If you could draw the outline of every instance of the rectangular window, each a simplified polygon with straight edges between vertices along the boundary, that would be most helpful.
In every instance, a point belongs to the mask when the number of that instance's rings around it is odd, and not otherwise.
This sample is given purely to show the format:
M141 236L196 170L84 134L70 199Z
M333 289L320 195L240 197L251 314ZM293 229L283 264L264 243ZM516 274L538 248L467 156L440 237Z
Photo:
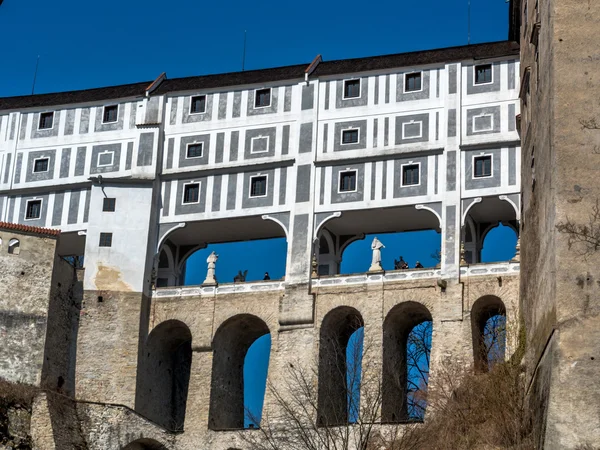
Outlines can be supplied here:
M250 197L263 197L267 195L267 175L262 175L258 176L251 177L250 182Z
M186 156L186 158L199 158L203 156L203 143L192 143L187 145Z
M25 219L28 220L39 219L41 216L41 210L42 200L28 200L26 204L26 212Z
M194 114L205 113L206 111L206 98L205 94L200 96L195 96L191 98L190 107L190 114Z
M360 78L355 80L345 80L343 87L343 99L360 98Z
M111 247L112 245L112 233L102 233L101 231L99 241L99 246L102 247Z
M35 173L42 172L46 172L48 171L49 159L47 158L42 158L34 160L34 165L33 172Z
M263 153L269 151L269 136L258 136L251 139L251 150L250 148L251 153Z
M351 144L358 143L359 141L359 129L350 129L346 130L342 130L342 144Z
M492 167L491 169L492 162L492 155L485 155L479 156L474 158L474 178L483 177L490 177L492 174Z
M417 73L405 74L405 92L421 91L422 87L422 72Z
M183 199L183 203L185 204L198 203L199 201L200 183L192 183L184 185Z
M267 107L271 105L271 90L270 88L266 88L264 89L259 89L255 91L255 108L258 108Z
M420 185L419 177L420 167L421 166L417 164L402 165L402 186Z
M98 154L97 161L97 165L98 167L111 166L113 165L114 156L114 152L112 152L106 151L108 152L103 152Z
M351 170L349 171L344 171L340 172L339 177L339 192L352 192L356 191L356 186L357 170Z
M40 130L45 129L52 129L53 127L53 122L54 112L46 112L40 114L39 125L38 127Z
M486 64L484 65L474 66L475 74L475 84L484 84L492 82L492 64Z
M103 123L113 123L118 121L118 105L109 105L111 106L106 106L104 107L103 118Z
M105 212L114 212L116 207L116 199L114 198L104 198L103 201L103 209L101 209Z

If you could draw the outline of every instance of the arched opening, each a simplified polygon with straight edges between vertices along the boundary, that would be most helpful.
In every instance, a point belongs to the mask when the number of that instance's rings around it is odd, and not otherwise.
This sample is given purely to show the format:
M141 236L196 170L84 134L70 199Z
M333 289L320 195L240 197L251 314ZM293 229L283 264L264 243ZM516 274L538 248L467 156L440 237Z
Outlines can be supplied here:
M18 255L20 254L20 241L14 238L9 240L8 248L8 252L9 254Z
M382 391L382 423L399 423L424 420L427 403L427 392L431 346L432 324L432 316L428 309L422 304L410 301L402 303L394 307L388 314L384 322L383 333L383 368Z
M515 208L512 203L499 197L485 197L481 199L473 199L463 200L463 207L465 211L462 240L463 239L465 252L464 259L469 264L508 261L514 257L516 249L517 231L519 227Z
M373 210L345 211L341 216L327 221L318 231L316 244L317 246L318 272L319 276L340 274L363 273L369 270L372 262L372 252L371 245L375 236L385 245L381 252L381 266L385 271L434 267L440 263L441 235L439 213L432 211L441 211L441 204L431 204L426 207L422 205L385 208Z
M167 450L167 447L152 439L139 439L130 443L126 446L121 448L123 450Z
M498 296L489 295L480 298L475 302L471 310L471 317L472 335L475 369L480 372L488 372L496 363L505 361L506 334L506 311L505 306Z
M247 314L240 314L229 319L220 326L213 339L213 358L209 416L209 428L213 430L220 430L243 429L246 425L255 424L256 418L246 421L247 413L245 398L245 390L246 386L244 374L245 361L249 349L259 338L270 333L269 329L263 320L255 316ZM263 387L266 382L266 372L263 380L257 381L253 388L258 390L258 384L262 383ZM264 397L264 386L262 390Z
M324 426L342 425L356 420L359 411L363 332L364 322L359 312L354 308L343 306L330 311L324 318L321 325L319 358L318 387L318 426Z
M189 328L182 322L175 320L168 320L155 327L147 338L145 347L140 362L141 370L138 370L136 395L136 409L139 413L170 430L182 430L184 425L192 356L191 345L192 337Z
M265 334L254 341L250 346L244 360L244 407L245 413L244 428L258 428L260 425L264 401L271 344L271 334Z

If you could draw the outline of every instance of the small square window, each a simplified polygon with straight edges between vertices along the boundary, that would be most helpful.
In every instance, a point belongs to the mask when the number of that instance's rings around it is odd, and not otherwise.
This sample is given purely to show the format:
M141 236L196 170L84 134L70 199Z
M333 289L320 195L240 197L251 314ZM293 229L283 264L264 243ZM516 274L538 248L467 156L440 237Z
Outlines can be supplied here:
M116 199L114 198L104 198L103 201L103 211L106 212L114 212L116 207Z
M101 231L99 241L99 246L102 247L111 247L112 245L112 233L102 233Z
M192 143L187 145L186 158L199 158L203 156L203 143Z
M417 73L405 74L405 92L421 91L422 87L422 72Z
M103 123L113 123L118 121L118 105L113 105L109 106L105 106L104 108L103 117Z
M45 129L52 129L53 127L53 120L54 112L46 112L40 114L39 125L38 129L39 128L40 130Z
M350 129L346 130L342 130L342 144L351 144L358 143L359 141L359 129Z
M205 94L200 96L195 96L191 98L190 107L190 114L206 113L206 98Z
M250 197L263 197L267 195L267 175L262 175L258 176L251 177L250 184Z
M355 80L345 80L343 88L343 99L360 98L360 78Z
M492 173L491 167L492 163L492 155L485 155L479 156L474 158L474 178L483 177L490 177Z
M475 69L475 84L484 84L492 82L492 65L490 64L475 66L474 71Z
M198 203L199 201L200 183L191 183L193 184L188 184L184 186L183 201L184 204Z
M356 182L357 172L354 170L350 171L346 171L340 172L339 179L339 192L352 192L356 191Z
M411 164L402 166L402 186L419 185L420 181L419 180L419 176L420 168L419 164Z
M114 156L114 152L103 152L98 154L97 161L97 165L98 167L111 166L113 165Z
M42 172L46 172L48 171L49 159L47 158L40 158L42 159L38 159L34 160L34 164L33 171L35 173Z
M28 220L39 219L41 216L41 212L42 200L28 200L26 206L26 212L25 219Z
M267 88L263 89L259 89L255 91L255 108L267 107L271 105L271 90L270 88Z

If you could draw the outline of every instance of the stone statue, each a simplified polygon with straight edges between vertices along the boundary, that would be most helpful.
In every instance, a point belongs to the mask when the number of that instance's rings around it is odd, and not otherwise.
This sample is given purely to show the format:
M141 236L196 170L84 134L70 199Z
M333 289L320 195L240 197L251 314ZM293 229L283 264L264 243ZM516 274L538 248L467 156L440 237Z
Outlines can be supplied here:
M215 275L215 271L216 263L218 259L218 255L214 251L207 257L207 262L208 266L206 278L202 285L217 285L217 280Z
M243 272L240 270L239 270L237 275L233 278L233 282L245 282L246 280L246 276L248 272L248 270L246 270Z
M369 268L369 272L379 272L383 270L381 263L381 248L386 248L375 236L371 246L372 252L373 250L371 267Z

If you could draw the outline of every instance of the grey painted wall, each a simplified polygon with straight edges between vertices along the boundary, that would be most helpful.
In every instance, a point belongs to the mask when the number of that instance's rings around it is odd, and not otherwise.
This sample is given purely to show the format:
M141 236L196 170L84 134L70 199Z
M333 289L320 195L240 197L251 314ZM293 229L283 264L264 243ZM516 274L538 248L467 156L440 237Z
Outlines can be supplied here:
M427 142L429 139L429 114L411 114L413 115L397 116L395 122L395 144L398 145L422 142ZM403 132L404 124L407 124L406 127L407 134L412 131L418 122L421 122L421 137L413 138L403 138ZM415 124L409 124L412 120Z
M312 151L313 131L313 125L312 121L307 123L302 123L300 126L299 151L299 153L309 153Z
M28 160L26 168L25 181L28 182L44 181L53 179L54 175L54 170L56 158L56 150L31 151L28 154ZM48 171L35 173L33 172L35 159L39 158L48 158Z
M185 136L180 139L179 156L179 167L186 167L199 166L208 164L210 144L210 134ZM187 152L187 145L194 143L203 143L202 155L201 157L191 158L186 158Z
M488 149L482 150L465 151L465 170L464 174L465 180L465 190L499 187L501 184L501 163L500 159L501 151L500 149ZM473 158L476 156L482 156L485 155L492 155L492 176L484 178L475 178L473 174Z
M365 149L367 145L367 120L355 120L353 121L339 122L335 123L334 132L334 144L333 148L334 152L350 150ZM342 131L351 128L355 128L359 129L359 142L354 144L342 144Z
M275 151L276 127L270 127L266 128L253 129L247 130L245 136L245 144L244 159L253 159L274 156ZM260 137L268 137L268 146L267 151L256 153L251 153L252 147L252 139Z
M456 151L448 151L446 154L446 164L447 162L446 171L446 190L451 192L456 190Z
M248 92L247 109L247 116L261 115L268 114L273 114L277 112L278 102L278 91L279 91L277 87L272 87L271 90L271 103L269 107L256 108L254 107L255 103L255 90L251 90Z
M71 148L64 148L63 150L62 148L61 158L61 162L59 176L61 178L65 178L69 176L70 162L71 152Z
M467 112L467 121L466 125L467 131L467 136L484 134L499 133L501 130L501 111L500 106L490 106L492 107L487 107L468 109ZM487 115L490 114L493 116L492 120L492 124L493 128L488 131L479 131L475 132L473 126L473 118L483 114Z
M90 174L105 173L114 172L119 171L120 166L121 148L121 142L116 144L111 144L97 145L92 147L92 156L91 161ZM113 164L109 166L98 166L98 155L105 152L114 152Z
M343 90L344 80L338 80L335 82L336 86L336 108L340 108L360 106L366 106L368 103L368 78L364 77L365 78L360 78L361 82L360 91L360 97L348 99L343 99ZM350 78L353 79L359 79L357 78Z
M336 166L332 167L331 199L331 203L341 203L363 201L364 197L364 178L365 166L364 162L359 164L352 164L341 166ZM347 170L357 170L356 188L356 192L346 192L338 193L339 183L339 173Z
M269 170L263 170L260 172L245 172L243 178L243 187L242 208L265 207L274 205L274 169ZM257 175L267 175L267 189L265 197L250 197L250 178Z
M48 204L49 194L41 194L43 195L29 196L22 196L21 201L18 217L18 223L24 224L30 226L45 227L48 210ZM33 199L42 199L41 214L39 219L25 220L26 205L28 200L32 200Z
M428 157L412 157L414 158L398 159L394 160L394 190L393 197L397 198L423 195L427 195L428 171ZM404 186L401 185L402 179L402 164L419 164L420 168L419 179L420 185Z
M190 114L190 106L191 98L197 95L189 96L185 96L183 99L183 106L182 123L186 124L190 123L194 123L208 121L212 121L212 114L213 94L206 94L206 109L204 113Z
M302 88L302 94L301 109L306 110L313 109L314 103L314 84L307 85L309 86L303 85Z
M111 131L122 130L123 128L125 105L126 104L122 103L118 105L118 120L113 123L103 123L104 107L100 106L96 108L95 121L95 125L94 129L96 132ZM115 105L114 104L107 104L106 106Z
M141 133L139 142L137 164L138 167L147 166L152 166L154 143L154 133Z
M207 177L201 177L199 178L177 180L177 189L175 205L175 215L201 213L205 213L206 203L206 199ZM199 202L194 204L183 204L183 196L184 184L194 182L200 182Z
M425 70L420 73L422 74L421 83L422 87L421 91L409 92L404 92L405 84L405 74L410 74L416 72L411 72L401 73L397 74L396 102L419 100L424 99L428 99L430 95L430 70Z
M308 202L310 200L311 174L312 164L307 164L298 166L297 171L296 194L296 203Z
M483 93L495 92L500 91L500 64L500 62L492 63L492 83L486 84L474 85L475 73L475 67L478 65L467 66L467 94L469 95Z
M53 128L49 129L38 130L39 123L40 117L40 112L33 113L33 124L31 134L31 139L42 138L54 137L58 136L59 129L61 117L61 111L55 111L53 121Z

